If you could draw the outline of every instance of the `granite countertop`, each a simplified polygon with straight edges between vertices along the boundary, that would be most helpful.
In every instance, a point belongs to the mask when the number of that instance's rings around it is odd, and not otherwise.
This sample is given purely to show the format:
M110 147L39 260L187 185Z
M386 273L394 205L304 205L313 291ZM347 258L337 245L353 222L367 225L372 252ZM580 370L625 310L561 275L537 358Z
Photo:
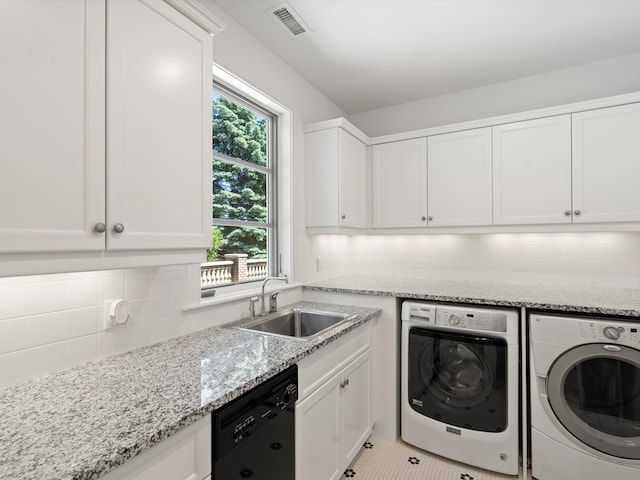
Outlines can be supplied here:
M29 479L68 480L96 479L175 433L344 334L378 315L379 309L302 302L296 305L353 314L357 317L307 342L224 327L215 327L100 361L38 378L0 390L0 478L15 480Z
M550 310L592 314L618 315L633 317L640 317L640 290L587 287L540 286L510 283L442 280L400 277L368 276L350 276L332 279L304 286L304 290L315 290L340 293L351 293L421 299L425 300L486 305L524 307L532 309Z

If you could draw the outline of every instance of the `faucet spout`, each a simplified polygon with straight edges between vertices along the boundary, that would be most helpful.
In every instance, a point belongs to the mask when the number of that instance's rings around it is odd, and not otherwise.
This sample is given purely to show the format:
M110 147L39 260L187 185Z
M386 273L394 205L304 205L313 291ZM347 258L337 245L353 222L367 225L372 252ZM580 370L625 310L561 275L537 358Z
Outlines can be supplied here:
M261 295L261 303L260 316L262 316L266 315L265 300L265 287L267 283L271 280L276 280L283 281L288 284L288 277L285 275L282 276L276 277L268 277L262 282Z

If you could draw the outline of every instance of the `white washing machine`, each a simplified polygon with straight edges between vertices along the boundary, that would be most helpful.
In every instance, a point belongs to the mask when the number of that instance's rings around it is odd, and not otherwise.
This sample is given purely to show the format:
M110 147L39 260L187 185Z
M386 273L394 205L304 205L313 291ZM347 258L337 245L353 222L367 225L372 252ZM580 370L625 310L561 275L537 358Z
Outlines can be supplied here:
M629 322L614 318L591 318L559 315L532 314L530 318L531 460L533 477L540 480L557 480L569 478L584 480L638 480L640 476L640 320Z
M517 310L496 309L406 301L402 305L401 388L401 436L404 441L427 451L467 464L510 475L519 475L519 318Z

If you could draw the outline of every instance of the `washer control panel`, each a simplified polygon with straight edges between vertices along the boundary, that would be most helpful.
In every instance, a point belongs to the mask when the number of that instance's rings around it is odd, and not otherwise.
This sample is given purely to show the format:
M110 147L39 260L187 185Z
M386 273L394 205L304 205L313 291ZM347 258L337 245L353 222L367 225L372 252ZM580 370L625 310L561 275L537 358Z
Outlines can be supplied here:
M635 324L612 323L605 321L601 322L593 321L580 321L580 336L583 338L596 340L604 342L611 342L637 346L640 339L640 325Z
M438 306L436 314L435 325L454 327L462 329L469 329L493 332L507 332L507 316L504 312L494 311L470 310L445 307L447 306Z

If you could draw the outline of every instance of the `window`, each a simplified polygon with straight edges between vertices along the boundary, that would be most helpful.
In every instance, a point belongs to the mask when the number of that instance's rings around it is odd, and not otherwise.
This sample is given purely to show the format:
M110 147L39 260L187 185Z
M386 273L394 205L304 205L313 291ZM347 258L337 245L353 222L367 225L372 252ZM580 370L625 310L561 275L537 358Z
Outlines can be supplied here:
M212 246L207 252L207 263L201 265L201 286L204 296L219 287L258 281L277 273L276 196L276 164L275 160L276 116L224 87L214 84L212 99L212 184L213 188L212 205L213 224L212 237Z

